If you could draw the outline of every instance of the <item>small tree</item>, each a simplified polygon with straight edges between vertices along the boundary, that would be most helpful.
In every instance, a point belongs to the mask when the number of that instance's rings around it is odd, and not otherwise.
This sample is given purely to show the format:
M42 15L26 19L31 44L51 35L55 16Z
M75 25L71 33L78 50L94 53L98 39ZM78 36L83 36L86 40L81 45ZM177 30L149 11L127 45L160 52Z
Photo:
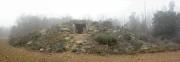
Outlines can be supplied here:
M132 13L129 17L129 22L127 24L127 29L132 32L136 34L136 35L140 35L141 32L142 34L142 29L141 25L142 25L140 21L139 22L138 17L137 19L135 13Z

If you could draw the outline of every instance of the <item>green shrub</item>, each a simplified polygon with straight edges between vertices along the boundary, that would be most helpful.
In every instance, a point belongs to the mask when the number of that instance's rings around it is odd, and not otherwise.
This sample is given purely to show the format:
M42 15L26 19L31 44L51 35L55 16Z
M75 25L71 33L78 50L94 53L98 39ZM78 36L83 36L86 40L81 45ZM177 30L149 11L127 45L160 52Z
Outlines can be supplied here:
M65 46L63 42L59 42L57 43L56 43L52 45L51 46L53 52L61 52L65 51Z
M107 33L100 33L96 35L95 34L95 39L94 40L100 44L107 45L111 46L117 43L116 39L111 35Z
M13 46L22 46L26 43L25 42L20 40L15 40L17 41L9 41L9 44Z
M21 35L14 37L10 37L9 42L10 45L15 46L25 46L25 44L29 41L37 41L38 37L39 39L41 35L39 32L31 32L33 33L29 33L27 34Z

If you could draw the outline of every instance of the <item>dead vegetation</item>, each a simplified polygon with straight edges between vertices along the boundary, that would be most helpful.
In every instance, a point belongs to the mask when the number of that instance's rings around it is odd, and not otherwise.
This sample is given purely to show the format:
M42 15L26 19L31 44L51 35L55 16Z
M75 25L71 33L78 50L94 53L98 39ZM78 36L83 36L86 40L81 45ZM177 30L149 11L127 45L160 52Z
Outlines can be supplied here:
M180 59L180 51L172 52L157 53L145 54L128 55L111 55L101 56L93 54L76 54L67 52L63 53L48 53L48 54L37 52L27 51L26 49L20 48L16 48L12 47L5 42L0 42L0 62L178 62L180 61L179 57Z

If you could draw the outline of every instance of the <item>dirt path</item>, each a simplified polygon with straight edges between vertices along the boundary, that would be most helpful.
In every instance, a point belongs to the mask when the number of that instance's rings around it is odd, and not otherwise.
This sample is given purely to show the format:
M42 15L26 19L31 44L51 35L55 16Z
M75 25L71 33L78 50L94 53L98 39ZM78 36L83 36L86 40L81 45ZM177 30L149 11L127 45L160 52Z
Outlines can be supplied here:
M77 35L73 35L73 40L77 43L82 43L83 41L87 39L88 34L75 34Z
M0 42L0 62L180 62L180 51L172 52L156 53L147 54L131 55L117 55L105 56L101 56L90 54L79 54L67 53L69 52L65 53L49 54L48 54L37 52L28 51L22 48L15 48L10 46L5 42Z

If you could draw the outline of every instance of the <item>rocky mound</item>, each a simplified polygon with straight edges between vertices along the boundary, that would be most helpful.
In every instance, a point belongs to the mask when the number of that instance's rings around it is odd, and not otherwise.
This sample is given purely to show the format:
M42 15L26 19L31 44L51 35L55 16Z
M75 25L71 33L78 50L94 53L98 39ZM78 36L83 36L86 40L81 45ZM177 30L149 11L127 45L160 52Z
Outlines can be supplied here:
M43 52L63 52L67 51L79 53L96 53L100 54L104 53L117 54L131 54L145 52L155 52L171 50L175 50L179 49L179 45L175 43L167 41L153 40L144 40L140 38L139 38L134 34L123 28L114 28L109 24L108 23L110 22L107 22L103 24L97 23L93 23L89 24L87 32L79 34L74 32L73 27L71 24L66 24L54 26L51 28L47 29L43 29L31 32L31 33L24 35L12 37L9 42L12 45L18 47L24 47L29 49L36 50Z

